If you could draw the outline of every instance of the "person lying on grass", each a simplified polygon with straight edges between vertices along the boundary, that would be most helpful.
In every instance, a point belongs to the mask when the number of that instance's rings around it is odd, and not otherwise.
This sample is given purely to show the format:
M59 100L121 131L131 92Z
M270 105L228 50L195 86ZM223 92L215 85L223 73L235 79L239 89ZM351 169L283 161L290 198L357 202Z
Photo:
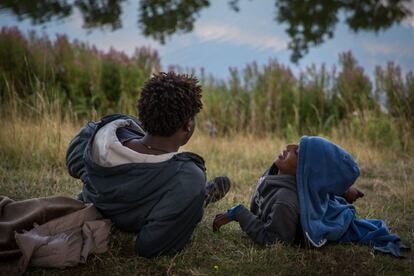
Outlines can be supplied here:
M118 114L106 116L98 122L91 122L84 126L71 142L67 151L66 164L70 175L83 181L83 189L78 198L87 203L93 203L103 216L110 219L120 230L136 233L135 249L138 254L145 257L173 254L181 250L190 242L193 231L203 216L203 209L206 205L223 197L230 188L230 180L226 177L216 177L206 185L206 176L203 158L192 152L179 152L179 148L187 143L193 134L196 122L195 117L202 107L201 98L201 88L195 77L168 72L156 74L144 84L138 104L140 122L132 116Z
M278 242L289 244L299 243L305 240L305 244L321 248L327 241L356 242L370 245L381 252L390 253L396 256L400 256L400 238L396 235L390 234L383 221L370 219L358 219L355 215L355 210L351 203L364 196L363 192L352 186L360 173L358 166L350 154L337 145L321 137L311 137L303 136L300 141L299 145L287 145L285 150L279 155L271 166L259 180L251 200L250 211L240 203L216 216L213 222L213 231L218 231L220 227L232 221L237 221L244 232L257 243L261 245L266 245Z

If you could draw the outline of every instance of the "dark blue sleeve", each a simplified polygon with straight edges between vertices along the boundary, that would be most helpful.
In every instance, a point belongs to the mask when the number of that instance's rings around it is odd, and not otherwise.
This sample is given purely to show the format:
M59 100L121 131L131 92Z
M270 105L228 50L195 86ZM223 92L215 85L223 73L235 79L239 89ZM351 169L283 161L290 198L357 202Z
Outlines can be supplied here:
M167 255L174 254L183 249L189 242L196 226L201 221L203 214L203 207L205 196L205 176L204 171L200 170L193 162L187 162L182 167L174 185L174 189L169 190L152 210L147 217L145 223L138 234L136 241L136 250L139 255L146 257L154 257L160 255Z

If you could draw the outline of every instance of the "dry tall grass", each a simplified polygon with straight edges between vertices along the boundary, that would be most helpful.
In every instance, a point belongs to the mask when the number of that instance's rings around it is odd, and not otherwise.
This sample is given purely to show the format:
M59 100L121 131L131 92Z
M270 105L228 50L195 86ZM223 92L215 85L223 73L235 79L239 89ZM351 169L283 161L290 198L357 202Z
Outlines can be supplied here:
M244 88L237 72L232 70L232 80L229 84L212 81L205 83L204 109L200 116L200 128L185 149L197 153L205 157L209 178L225 174L231 178L233 185L225 199L206 209L204 218L195 231L192 243L179 255L148 260L134 255L132 236L113 229L110 252L91 257L86 265L60 270L30 269L32 274L81 274L85 275L96 274L112 275L125 274L187 274L198 275L219 274L230 275L237 274L264 275L275 274L414 274L414 256L411 252L404 261L387 256L374 255L370 248L362 246L332 244L317 250L304 249L279 245L262 248L255 245L240 230L236 222L225 226L218 235L212 232L211 225L214 215L239 202L248 204L255 183L285 144L298 142L301 131L323 134L352 153L361 166L362 174L356 183L367 195L356 203L357 212L363 217L384 219L393 231L399 234L406 243L414 245L414 169L412 125L412 90L410 85L414 75L408 74L405 82L392 85L393 76L400 76L401 72L391 63L384 72L378 69L377 75L386 88L387 98L397 99L401 91L406 91L407 100L393 101L395 108L389 107L390 114L367 108L360 100L360 88L354 79L354 74L364 79L364 75L353 67L341 78L340 87L326 88L325 78L330 76L323 66L320 73L310 67L309 80L299 79L295 86L289 69L274 60L261 71L254 64L247 68ZM0 47L4 57L14 57L17 63L6 63L11 73L8 79L3 68L0 99L0 194L17 200L22 199L55 195L75 196L81 189L81 182L70 177L66 171L64 158L67 145L84 122L78 121L77 114L89 114L96 119L97 113L117 109L105 93L100 97L91 99L90 88L104 85L110 93L114 91L109 84L117 83L98 74L101 67L91 59L93 70L69 56L71 51L62 51L62 57L70 57L56 62L56 68L41 58L45 53L51 55L53 51L29 47L42 63L50 74L43 76L31 67L24 69L22 57L27 56L17 47ZM157 67L157 56L144 50L138 60L150 57L149 61L142 74L127 74L132 81L126 96L118 95L121 110L129 110L130 99L153 67ZM63 78L60 84L72 89L68 92L55 83L57 68L67 68L59 73L78 72L75 77ZM207 121L217 128L219 135L227 132L227 136L210 137L201 130ZM79 53L90 53L85 45L71 44L62 37L58 46L69 46ZM350 101L344 107L342 101L331 102L331 98L322 99L332 90ZM123 64L105 64L108 75L113 76L113 69L122 70ZM11 39L17 39L16 45L21 45L18 30L11 30ZM65 91L74 99L63 104L62 95ZM346 121L333 120L336 109ZM111 59L111 55L101 58L97 52L94 60ZM354 110L346 110L353 105L359 106ZM99 83L99 79L105 79L105 85ZM122 53L111 52L118 58ZM94 105L102 107L97 112ZM255 135L247 131L256 131Z
M263 248L254 245L240 230L236 223L225 226L218 235L211 231L211 225L214 215L239 202L248 204L254 183L285 144L297 141L287 141L271 135L259 137L241 133L225 137L209 137L197 131L191 141L184 149L196 152L205 158L209 177L225 174L232 179L233 185L229 195L222 201L206 209L205 216L195 232L193 242L181 253L172 257L164 257L148 260L134 256L132 235L121 233L114 228L109 252L89 259L86 265L60 270L29 269L32 274L112 274L190 274L194 275L209 274L297 274L364 274L413 273L414 257L412 253L403 261L388 256L374 255L368 247L353 245L330 245L317 251L279 245ZM78 131L80 124L62 116L59 112L51 113L38 107L39 115L34 119L9 109L0 121L0 194L16 199L57 195L74 196L81 189L81 183L67 175L64 165L65 148L72 136ZM378 150L367 144L350 137L344 137L334 134L330 138L352 153L361 165L362 173L356 185L366 193L366 197L357 202L356 206L359 214L365 217L385 219L393 232L399 233L407 244L414 244L414 159L401 152L386 150Z

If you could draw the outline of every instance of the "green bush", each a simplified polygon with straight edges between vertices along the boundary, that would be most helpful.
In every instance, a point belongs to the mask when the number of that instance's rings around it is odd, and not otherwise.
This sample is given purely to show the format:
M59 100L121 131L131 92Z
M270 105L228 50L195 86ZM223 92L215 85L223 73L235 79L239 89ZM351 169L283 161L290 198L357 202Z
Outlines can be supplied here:
M350 52L339 55L339 70L334 67L328 70L324 64L318 67L312 64L296 77L289 68L273 59L260 68L255 62L246 65L243 69L231 68L228 80L218 79L201 71L199 75L203 88L203 99L204 107L199 117L199 125L201 129L216 134L223 134L244 131L259 135L271 133L288 138L294 138L303 135L329 135L334 129L351 134L359 139L372 141L375 145L406 148L414 142L414 73L408 72L404 77L399 66L390 62L385 69L378 66L375 72L374 83L370 80ZM19 105L25 111L39 99L45 102L59 102L63 110L71 110L73 117L98 117L108 113L121 112L136 114L135 106L142 86L152 73L160 70L160 61L157 52L145 47L137 48L132 57L114 49L104 53L94 46L77 41L70 42L66 36L60 34L53 42L46 36L38 36L34 31L25 36L16 28L2 28L0 34L0 103L3 110ZM168 67L179 72L195 73L194 69L183 70L179 67Z

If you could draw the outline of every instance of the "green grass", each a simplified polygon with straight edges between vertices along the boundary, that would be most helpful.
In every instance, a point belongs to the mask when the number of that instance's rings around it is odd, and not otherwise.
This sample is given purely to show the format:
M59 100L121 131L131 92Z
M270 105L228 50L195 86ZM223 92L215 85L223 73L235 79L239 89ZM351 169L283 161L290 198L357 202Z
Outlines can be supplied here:
M414 253L408 253L405 259L397 259L392 257L374 253L370 247L348 244L330 244L320 249L308 249L279 245L264 247L256 246L241 230L236 222L223 227L219 233L212 233L211 226L214 215L239 202L248 204L252 190L257 179L272 161L284 144L296 141L287 141L271 136L258 137L241 134L225 137L212 138L196 132L189 145L184 149L196 152L205 158L209 177L226 174L233 180L233 187L224 200L206 208L203 220L195 230L192 243L182 252L174 256L147 259L135 256L133 245L133 236L113 229L110 241L110 250L103 254L90 256L86 264L62 270L55 269L29 268L26 273L36 275L131 275L154 274L183 275L266 275L289 274L299 275L328 274L350 275L355 274L369 275L384 274L414 274ZM74 196L81 188L81 183L67 175L64 165L64 156L67 143L76 132L79 126L46 117L36 122L15 118L0 121L0 146L0 194L17 200L54 195ZM373 148L368 145L351 138L336 136L330 138L351 152L361 165L362 173L356 184L367 195L356 203L357 212L363 217L384 219L392 231L400 235L405 243L410 245L414 245L414 159L407 153Z

